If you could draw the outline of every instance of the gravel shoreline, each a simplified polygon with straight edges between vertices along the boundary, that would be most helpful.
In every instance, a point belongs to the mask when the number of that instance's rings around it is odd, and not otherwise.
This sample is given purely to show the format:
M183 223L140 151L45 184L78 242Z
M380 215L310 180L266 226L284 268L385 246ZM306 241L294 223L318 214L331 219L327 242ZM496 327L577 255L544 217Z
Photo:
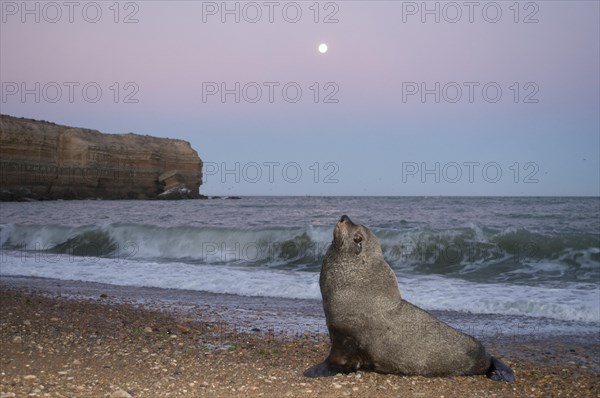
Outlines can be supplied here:
M243 396L280 397L343 396L370 397L595 397L600 393L600 381L597 359L600 351L597 339L588 343L574 342L566 338L513 342L510 348L504 347L507 342L498 341L487 344L489 351L499 356L514 369L517 379L515 383L492 382L483 376L443 378L406 377L362 372L315 380L302 377L302 371L327 356L328 344L326 335L308 332L282 335L257 328L235 330L224 319L216 320L214 307L194 308L204 312L195 318L184 312L159 310L147 304L117 302L103 293L91 299L56 294L50 290L34 289L0 280L0 303L2 310L0 325L0 397L201 397L230 397Z

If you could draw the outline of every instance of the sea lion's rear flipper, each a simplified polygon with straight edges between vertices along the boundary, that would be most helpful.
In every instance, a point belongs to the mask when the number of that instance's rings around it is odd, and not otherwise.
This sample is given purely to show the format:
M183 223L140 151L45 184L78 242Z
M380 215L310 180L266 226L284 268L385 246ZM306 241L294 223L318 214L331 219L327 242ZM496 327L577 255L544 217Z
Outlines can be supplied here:
M505 381L510 382L515 381L514 373L510 367L495 357L491 357L491 364L489 368L486 373L487 377L495 381Z
M304 372L304 376L314 378L323 377L334 376L339 373L349 373L352 371L348 369L332 363L326 360L308 369Z

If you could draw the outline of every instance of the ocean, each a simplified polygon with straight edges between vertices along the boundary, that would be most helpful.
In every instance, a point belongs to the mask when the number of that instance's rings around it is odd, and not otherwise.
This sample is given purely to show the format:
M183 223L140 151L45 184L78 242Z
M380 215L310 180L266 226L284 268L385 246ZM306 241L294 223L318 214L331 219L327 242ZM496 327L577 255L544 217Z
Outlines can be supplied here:
M333 227L342 214L346 214L356 223L369 227L380 239L385 258L397 275L402 297L427 310L446 315L446 320L461 326L461 319L473 314L496 317L514 325L529 325L523 332L586 335L600 332L600 198L506 197L244 197L238 200L219 199L175 201L78 201L4 202L0 204L0 278L20 276L101 283L108 285L144 287L277 299L320 300L318 281L321 261L332 238Z

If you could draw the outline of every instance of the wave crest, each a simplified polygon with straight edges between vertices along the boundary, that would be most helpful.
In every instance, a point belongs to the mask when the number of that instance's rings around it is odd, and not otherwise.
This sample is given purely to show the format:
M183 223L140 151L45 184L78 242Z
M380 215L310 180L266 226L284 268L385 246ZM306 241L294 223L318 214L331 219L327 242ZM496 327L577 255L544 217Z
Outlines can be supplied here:
M171 227L135 224L97 224L77 227L56 225L26 225L10 224L0 226L0 240L3 250L21 250L73 256L122 258L130 260L220 265L231 264L254 267L264 267L294 270L318 271L323 257L331 241L331 228L322 226L243 228L175 226ZM452 276L474 281L483 281L527 283L533 280L558 281L597 281L600 277L600 236L596 234L554 234L518 229L499 231L474 225L470 227L443 230L421 229L402 231L391 229L374 228L373 232L379 237L385 258L398 273Z

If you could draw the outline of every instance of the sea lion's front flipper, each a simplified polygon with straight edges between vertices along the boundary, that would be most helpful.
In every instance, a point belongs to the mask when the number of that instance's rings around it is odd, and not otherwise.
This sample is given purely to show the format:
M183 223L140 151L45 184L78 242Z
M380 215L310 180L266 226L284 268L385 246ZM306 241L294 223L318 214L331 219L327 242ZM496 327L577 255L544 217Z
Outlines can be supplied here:
M510 367L498 359L494 357L491 358L491 363L490 367L486 373L486 376L492 380L497 381L505 381L510 382L515 381L514 373Z
M313 378L334 376L339 373L349 373L353 371L348 369L335 364L334 364L327 360L326 360L308 369L304 372L304 376Z

